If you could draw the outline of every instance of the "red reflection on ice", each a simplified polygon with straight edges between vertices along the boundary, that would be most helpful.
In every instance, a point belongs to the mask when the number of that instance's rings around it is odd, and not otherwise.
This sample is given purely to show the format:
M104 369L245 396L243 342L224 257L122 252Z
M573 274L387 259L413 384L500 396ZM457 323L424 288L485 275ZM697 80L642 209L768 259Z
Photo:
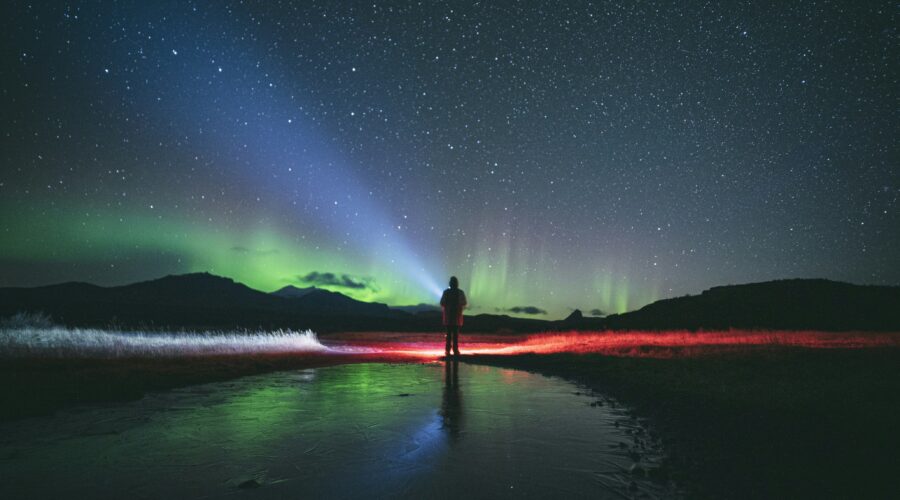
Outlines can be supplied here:
M643 331L569 332L547 333L524 336L508 335L463 335L460 340L462 354L500 355L566 353L596 353L615 356L648 357L664 358L694 356L767 347L840 348L900 347L900 332L879 333L875 332L766 331L729 330L704 332L674 331L653 332ZM363 353L415 358L434 359L443 357L443 336L439 334L411 333L368 332L340 334L324 339L325 344L341 352L353 351Z

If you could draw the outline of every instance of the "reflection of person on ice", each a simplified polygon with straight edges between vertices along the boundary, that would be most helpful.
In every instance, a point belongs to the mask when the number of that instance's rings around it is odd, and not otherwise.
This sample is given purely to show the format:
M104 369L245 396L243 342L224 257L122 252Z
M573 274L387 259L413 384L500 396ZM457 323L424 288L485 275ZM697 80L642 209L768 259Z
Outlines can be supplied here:
M467 304L466 294L459 287L458 279L455 276L450 278L448 289L444 290L440 303L443 311L443 323L446 327L447 332L445 348L445 354L449 357L452 341L453 352L454 356L459 356L458 337L459 333L459 329L463 324L463 310Z
M462 393L459 382L459 364L458 359L454 358L445 361L444 386L440 414L442 418L442 428L446 430L449 437L453 440L460 438L463 425L463 420L464 412L462 406Z

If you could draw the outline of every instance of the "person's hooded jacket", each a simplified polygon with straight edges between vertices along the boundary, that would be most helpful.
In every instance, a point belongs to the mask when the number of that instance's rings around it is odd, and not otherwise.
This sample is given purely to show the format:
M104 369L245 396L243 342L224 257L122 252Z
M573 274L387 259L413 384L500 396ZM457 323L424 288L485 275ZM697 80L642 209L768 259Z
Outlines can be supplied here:
M463 310L467 304L466 294L460 288L447 288L444 291L440 301L443 313L443 325L463 326Z

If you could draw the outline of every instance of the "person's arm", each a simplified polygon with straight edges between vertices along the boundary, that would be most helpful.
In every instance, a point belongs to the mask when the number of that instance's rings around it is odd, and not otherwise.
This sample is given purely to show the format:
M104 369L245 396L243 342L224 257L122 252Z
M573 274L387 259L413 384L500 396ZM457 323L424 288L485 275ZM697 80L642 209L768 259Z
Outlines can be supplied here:
M442 308L445 307L446 303L446 292L444 292L441 297L440 302L440 304Z
M467 305L467 299L465 294L461 289L460 292L460 309L464 309Z

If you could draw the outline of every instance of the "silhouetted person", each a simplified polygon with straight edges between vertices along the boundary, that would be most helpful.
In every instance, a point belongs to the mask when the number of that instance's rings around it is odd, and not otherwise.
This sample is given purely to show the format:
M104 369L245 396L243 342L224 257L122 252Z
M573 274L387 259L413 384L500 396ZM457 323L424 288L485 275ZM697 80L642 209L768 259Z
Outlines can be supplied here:
M449 279L449 288L444 291L440 303L443 313L443 323L446 327L447 334L445 348L445 354L449 357L452 341L453 352L455 356L459 356L458 337L459 329L463 324L463 310L467 304L467 300L464 292L459 288L458 279L454 276Z
M454 439L459 437L463 419L462 400L459 382L458 372L459 364L457 359L445 360L444 384L442 402L440 414L443 422L442 428L447 430L449 437Z

